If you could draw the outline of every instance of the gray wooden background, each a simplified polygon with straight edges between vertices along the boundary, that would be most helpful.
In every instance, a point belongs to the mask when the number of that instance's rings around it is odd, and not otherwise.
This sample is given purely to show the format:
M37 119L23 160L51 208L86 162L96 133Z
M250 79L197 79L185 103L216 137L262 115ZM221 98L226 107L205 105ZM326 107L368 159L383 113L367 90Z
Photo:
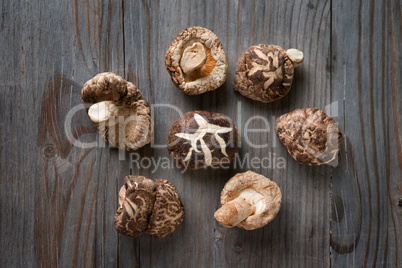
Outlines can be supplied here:
M402 65L401 60L402 2L395 0L267 0L165 1L47 0L1 0L0 5L0 110L1 114L0 169L0 267L321 267L402 267L402 115ZM156 167L140 168L130 162L130 155L110 147L81 148L72 144L64 126L71 109L81 103L80 92L82 85L97 73L106 71L116 72L138 85L149 104L171 104L185 112L197 109L226 114L234 120L242 134L241 156L285 160L285 168L274 165L249 167L277 182L283 193L282 208L275 220L265 227L254 231L224 228L214 220L213 213L219 206L219 194L226 181L236 173L248 169L238 166L227 169L208 169L183 173L177 168ZM118 191L128 173L168 179L176 184L186 211L186 219L177 231L163 239L155 239L145 235L135 239L118 235L113 226ZM218 90L198 96L187 96L174 87L164 66L164 56L171 42L183 28L196 25L206 27L215 32L222 42L229 64L227 82ZM328 110L341 127L345 140L338 167L310 167L298 164L287 153L273 131L275 117L298 108L315 107ZM257 43L275 44L287 48L296 47L305 53L305 61L296 71L293 89L285 98L270 104L256 103L234 92L232 86L237 59L246 48ZM154 146L147 146L138 152L141 156L155 159L168 157L167 149L157 147L166 143L170 126L179 116L175 110L159 106L154 109L155 127ZM80 110L72 118L71 128L72 136L82 142L95 142L98 136L84 111ZM248 122L248 128L268 129L268 132L247 132L245 127L249 118L256 115L265 118Z

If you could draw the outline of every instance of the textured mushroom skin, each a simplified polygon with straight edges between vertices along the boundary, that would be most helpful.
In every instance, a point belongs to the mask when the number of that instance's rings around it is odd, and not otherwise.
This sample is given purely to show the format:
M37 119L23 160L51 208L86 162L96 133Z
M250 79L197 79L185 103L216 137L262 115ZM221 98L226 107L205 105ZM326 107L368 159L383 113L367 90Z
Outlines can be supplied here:
M165 65L173 82L180 90L189 95L197 95L214 90L221 86L226 81L227 65L227 60L220 41L218 37L211 31L202 27L195 26L183 30L170 45L165 57ZM208 61L214 66L210 66L211 70L208 71L208 75L199 78L192 81L186 81L185 76L181 68L180 63L184 50L198 41L209 51Z
M108 72L109 73L101 73L85 83L82 90L81 95L84 104L92 104L108 100L113 101L118 108L118 114L113 114L113 120L99 123L93 122L102 138L113 146L129 151L134 151L144 146L150 142L152 138L153 128L153 121L150 114L150 109L147 102L143 98L142 94L135 85L125 80L116 74ZM124 134L119 132L124 130ZM120 121L119 116L122 120Z
M290 90L293 78L294 70L294 65L287 55L286 51L279 47L280 46L259 44L252 46L242 53L237 64L234 82L234 89L243 95L251 99L266 103L277 100L285 96Z
M223 206L238 197L242 190L250 188L264 196L266 205L262 212L258 214L252 214L236 226L247 230L251 230L263 227L275 218L280 209L282 199L282 195L280 189L276 183L260 174L250 171L243 173L238 173L226 183L221 193L221 205ZM234 227L225 225L225 221L220 223L227 227ZM232 213L238 213L237 211Z
M222 163L228 163L233 160L240 150L240 135L236 126L227 116L217 113L212 113L204 111L193 111L185 114L173 123L168 139L168 149L169 153L179 167L190 170L194 170L209 166L218 165ZM192 143L189 139L183 138L177 135L194 135L195 132L200 131L201 127L195 117L200 118L205 123L216 126L218 131L222 129L221 133L214 134L207 128L205 134L200 136L196 143ZM219 142L219 138L224 145L224 150ZM200 144L202 139L205 145ZM210 164L206 159L211 159ZM207 156L210 152L210 157Z
M300 163L310 165L335 164L342 141L342 135L339 127L335 120L327 115L325 112L317 108L306 108L302 109L297 109L292 112L283 115L278 118L277 117L275 131L280 140L285 146L292 157Z
M147 228L148 223L147 220L152 211L155 201L155 197L153 194L155 187L153 181L145 177L140 176L127 180L123 187L120 189L119 196L119 209L117 210L114 224L117 231L127 236L138 236L144 232Z
M155 199L156 199L151 216L150 216L146 233L147 233L157 238L161 238L173 232L184 219L184 209L175 186L171 182L162 179L154 180L156 186L155 191Z
M115 229L120 233L127 236L137 237L145 232L157 238L161 238L175 231L175 230L184 219L185 214L184 209L175 186L169 181L160 179L154 180L141 176L127 176L125 185L121 189L119 195L119 207L116 213L114 223Z
M82 99L84 103L96 103L102 101L109 100L118 101L126 96L128 91L127 86L127 82L121 77L115 74L110 72L102 73L97 75L85 83L83 87L81 94ZM139 95L138 99L142 99L142 96L138 89L134 86L129 88L134 91L138 91Z

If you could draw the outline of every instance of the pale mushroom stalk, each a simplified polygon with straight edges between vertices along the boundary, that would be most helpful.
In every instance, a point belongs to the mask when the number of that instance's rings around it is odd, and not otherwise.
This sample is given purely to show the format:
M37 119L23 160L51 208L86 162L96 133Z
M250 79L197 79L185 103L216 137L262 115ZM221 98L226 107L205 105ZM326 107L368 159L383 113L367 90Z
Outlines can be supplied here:
M286 51L289 58L293 63L293 64L295 67L299 65L303 62L304 58L304 55L302 51L295 49L289 49Z
M215 212L215 218L223 225L227 227L234 227L251 215L255 215L261 213L265 206L264 197L260 193L250 188L248 188L241 191L237 198L227 203Z
M102 101L91 105L88 111L88 115L93 122L95 123L99 123L104 122L110 119L110 118L115 112L117 107L114 105L112 101Z
M130 108L122 106L112 101L104 101L93 104L88 110L88 115L93 122L98 124L104 127L110 128L120 124L124 123L125 118L130 115ZM120 133L120 135L124 135L127 133Z
M199 70L203 67L207 60L207 55L206 51L204 47L201 43L197 42L192 45L186 48L183 53L180 63L180 65L182 69L185 74L189 74L195 72Z

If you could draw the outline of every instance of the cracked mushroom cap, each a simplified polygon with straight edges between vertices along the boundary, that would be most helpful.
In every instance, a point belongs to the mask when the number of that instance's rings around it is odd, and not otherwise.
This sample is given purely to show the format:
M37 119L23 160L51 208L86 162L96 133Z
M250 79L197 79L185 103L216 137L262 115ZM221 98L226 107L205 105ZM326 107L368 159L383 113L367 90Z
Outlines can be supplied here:
M271 102L279 99L285 96L289 91L291 87L295 67L303 62L304 57L302 52L296 49L290 49L285 52L280 46L260 44L252 46L242 53L237 63L236 72L234 82L234 89L244 96L265 103Z
M214 90L221 86L226 81L227 65L227 60L220 41L216 35L211 31L202 27L190 27L182 31L171 44L166 54L165 60L165 64L173 82L180 90L189 95L197 95Z
M323 111L317 108L305 108L303 109L297 109L292 112L283 115L276 119L276 124L275 131L280 140L285 146L290 155L297 161L302 164L313 165L320 165L325 164L336 165L338 153L341 147L342 139L342 135L339 127L335 120L329 116Z
M115 216L114 225L117 231L122 234L128 236L137 237L145 232L157 238L161 238L171 233L173 233L183 220L185 215L184 209L175 186L171 182L162 179L154 180L141 176L126 176L126 182L120 190L119 195L119 207Z
M263 227L275 218L280 209L282 196L280 189L276 183L265 177L252 171L248 171L244 173L238 173L226 183L221 193L221 203L222 207L215 212L214 216L216 220L226 227L239 227L247 230L251 230Z
M214 113L203 111L193 111L185 114L175 121L171 128L168 140L168 150L170 155L178 166L185 169L194 170L209 166L218 165L224 163L228 163L233 160L240 150L240 135L236 126L231 119L224 115L218 113Z
M153 126L153 121L150 114L150 109L148 103L144 100L142 95L138 88L118 75L113 73L108 72L99 74L84 84L81 96L84 104L90 106L87 110L88 115L102 137L107 142L116 147L129 151L134 151L144 146L150 142L152 138Z

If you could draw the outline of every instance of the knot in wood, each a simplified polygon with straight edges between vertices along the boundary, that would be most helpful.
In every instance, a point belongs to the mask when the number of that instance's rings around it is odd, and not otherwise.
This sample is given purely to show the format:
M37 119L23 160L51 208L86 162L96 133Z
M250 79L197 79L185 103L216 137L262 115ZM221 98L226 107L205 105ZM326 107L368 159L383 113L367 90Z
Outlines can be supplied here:
M57 155L56 153L56 149L53 144L46 144L42 146L41 150L44 158L48 159L52 159L53 158Z

